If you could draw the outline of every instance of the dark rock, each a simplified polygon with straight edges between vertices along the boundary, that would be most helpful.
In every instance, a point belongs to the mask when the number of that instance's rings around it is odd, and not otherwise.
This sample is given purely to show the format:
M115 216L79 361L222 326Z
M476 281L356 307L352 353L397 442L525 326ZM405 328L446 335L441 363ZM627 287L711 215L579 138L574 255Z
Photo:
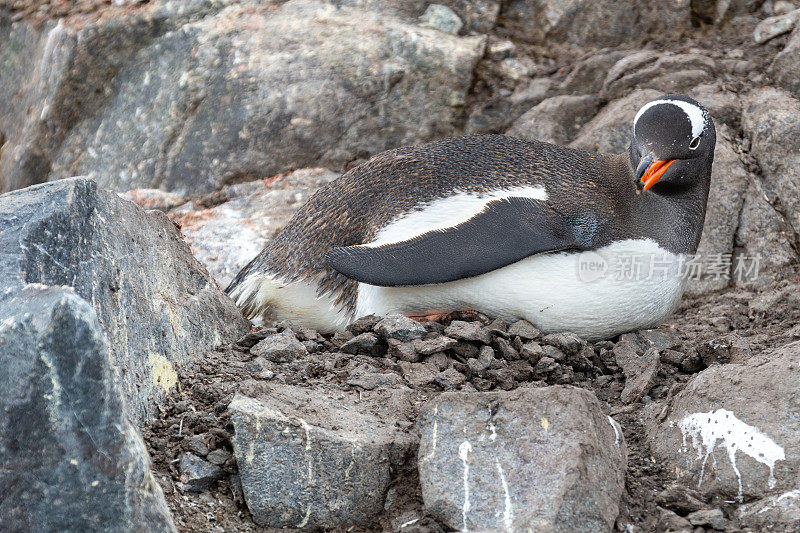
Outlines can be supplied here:
M657 495L656 502L660 505L666 507L684 515L702 509L707 508L707 504L702 499L702 495L696 491L679 483L673 483Z
M465 376L453 368L448 368L438 374L435 381L445 390L453 390L458 388L465 383L466 379Z
M347 326L347 329L355 335L359 335L368 332L373 331L375 327L383 318L375 315L368 315L359 318Z
M542 350L543 354L548 357L559 363L566 361L566 354L557 348L553 346L547 345L543 345Z
M668 93L683 93L700 84L716 80L716 63L712 57L691 53L678 54L668 53L660 53L649 50L645 50L627 56L616 63L608 72L602 88L602 95L609 100L617 99L634 90L653 89Z
M365 390L373 390L382 387L387 387L400 383L401 377L394 373L382 373L371 370L357 369L351 373L351 377L345 382L349 385L359 387Z
M438 377L438 370L435 365L428 363L412 363L402 362L400 365L403 376L413 388L422 388L428 385L435 383Z
M728 522L725 518L724 513L719 509L703 509L691 513L686 517L690 523L695 526L708 526L714 529L722 531L727 529Z
M604 49L576 62L570 72L560 86L561 90L569 94L599 94L606 76L611 67L627 54L623 51Z
M423 338L427 334L427 330L418 322L403 315L395 314L386 317L379 322L374 328L375 332L385 339L393 339L405 342Z
M497 318L490 323L487 327L490 333L494 336L499 336L504 338L508 338L508 325L505 319L501 318Z
M626 377L625 387L621 394L621 400L625 403L630 403L638 401L649 392L655 382L660 366L660 360L659 351L655 348L650 348L640 357L629 343L620 342L615 346L614 351L616 361Z
M520 351L521 356L530 363L534 365L538 363L541 358L545 356L544 350L543 350L541 345L535 342L530 342L523 345Z
M271 328L263 328L255 331L249 332L243 337L236 341L235 346L244 350L248 350L257 344L266 337L277 333L277 329Z
M653 347L660 351L671 349L676 349L680 347L682 343L681 339L677 332L672 329L663 328L659 329L641 330L636 333L644 343L645 349Z
M740 215L745 199L745 193L748 186L749 178L744 166L732 143L722 135L718 135L712 172L712 183L707 206L706 217L701 240L697 253L709 263L716 257L720 257L720 267L703 269L700 276L691 276L688 281L686 291L690 294L699 294L727 287L735 277L732 266L725 263L721 258L729 258L734 252L736 230L740 224Z
M211 451L206 457L207 461L215 465L220 466L224 465L232 457L231 453L223 448L219 448Z
M266 360L278 363L285 363L293 361L308 354L306 347L301 343L291 331L287 330L280 333L270 335L253 347L250 351L254 356L263 356Z
M413 347L418 353L424 356L431 355L437 352L443 352L446 350L454 348L458 342L454 339L444 336L437 336L431 339L413 341Z
M429 357L426 362L432 364L438 368L438 370L442 371L450 367L453 363L452 359L442 352L436 352Z
M660 509L660 512L658 522L659 527L665 531L692 531L692 527L690 522L687 519L680 516L674 512L666 509Z
M553 94L553 81L547 77L537 77L526 83L519 79L519 86L507 97L495 97L477 106L470 115L465 126L465 134L487 133L507 130L517 118L532 107Z
M491 336L488 330L479 322L469 322L454 320L445 330L445 334L453 338L461 340L479 342L485 344L491 344Z
M389 339L388 342L389 349L388 350L388 355L402 361L413 362L417 362L421 359L412 342L404 342L394 339Z
M330 340L333 345L340 348L344 345L350 341L355 338L355 335L349 331L336 331Z
M751 181L746 191L735 241L739 247L733 261L740 269L734 268L731 277L737 285L758 289L766 288L770 283L783 277L780 272L788 266L797 262L797 255L793 246L793 228L789 227L786 221L767 199L763 186L757 181Z
M0 291L32 284L72 287L77 295L93 305L111 350L113 366L118 370L122 390L132 420L137 424L155 413L155 402L163 397L177 382L176 367L196 360L215 347L241 337L251 328L231 300L222 293L203 267L196 261L175 227L162 212L146 211L112 193L98 189L93 181L81 177L37 186L0 196Z
M0 531L176 531L161 489L150 471L150 460L140 435L128 417L120 380L100 322L94 309L70 289L33 284L0 292L0 453Z
M514 380L518 382L526 382L532 380L534 376L534 370L531 364L524 360L516 360L510 362L508 367L513 373Z
M462 530L533 530L598 531L611 529L618 512L619 499L623 491L626 462L624 441L618 426L603 414L598 400L589 391L568 387L548 387L489 393L444 393L424 405L418 423L421 438L418 457L420 480L426 511L451 528Z
M183 456L180 461L181 481L191 490L197 492L209 489L211 486L223 477L223 470L218 466L187 452Z
M565 332L546 335L540 341L544 343L555 347L559 349L567 355L576 355L580 353L585 343L585 342L576 335L572 333Z
M506 367L500 367L502 368L491 369L486 372L487 378L494 382L500 388L504 390L513 390L517 385L515 378L515 373L513 369Z
M465 341L459 341L452 349L454 353L466 359L478 357L481 349L469 342Z
M377 344L378 340L377 336L373 333L368 332L366 333L362 333L358 335L341 345L340 350L344 353L352 354L363 353L370 354Z
M509 326L508 331L509 336L518 336L525 340L532 340L541 337L541 332L531 324L523 319L519 321L515 322Z
M478 357L476 358L471 358L467 360L467 364L471 372L481 377L485 371L490 367L494 358L494 350L488 346L483 346Z
M501 357L509 361L519 359L519 353L513 347L509 341L501 337L497 337L494 342L494 346L496 347L497 351Z
M661 353L660 357L662 362L678 367L680 367L686 356L683 352L680 352L675 350L667 349Z
M331 528L370 524L383 509L383 501L390 484L390 468L400 460L412 444L411 436L397 429L396 422L402 419L410 403L407 392L400 390L364 392L361 398L339 391L318 389L310 396L308 390L284 385L268 387L256 398L237 395L229 406L235 430L232 440L246 501L256 524L279 528Z
M189 439L188 446L189 450L200 456L205 456L210 452L207 442L207 437L206 433L201 435L196 435Z
M552 372L560 368L560 365L553 359L549 357L544 356L537 362L534 368L534 372L537 374L544 374Z

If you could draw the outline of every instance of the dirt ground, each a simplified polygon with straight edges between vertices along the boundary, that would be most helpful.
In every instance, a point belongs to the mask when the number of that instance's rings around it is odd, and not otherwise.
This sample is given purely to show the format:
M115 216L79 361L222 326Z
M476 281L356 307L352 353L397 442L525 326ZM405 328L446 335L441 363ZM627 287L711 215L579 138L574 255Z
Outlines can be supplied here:
M619 397L626 381L610 350L619 338L590 344L595 354L591 367L578 370L567 365L544 376L534 376L511 361L505 361L515 372L491 374L482 378L472 375L456 353L447 362L424 360L428 364L453 368L464 376L464 382L436 382L412 385L416 408L443 390L490 390L566 383L592 390L606 404L608 412L622 425L628 448L627 492L618 522L621 527L629 523L648 531L658 531L661 507L686 515L681 502L669 497L669 488L675 477L652 458L645 432L644 409L649 402L666 402L694 376L717 358L724 362L725 354L711 353L710 347L728 343L735 334L755 353L800 339L800 308L792 298L785 298L786 290L797 288L787 280L772 285L759 296L747 290L733 289L697 298L686 298L675 316L661 327L674 330L682 340L676 351L690 356L681 364L663 364L649 395L634 403L624 404ZM195 450L198 436L210 450L220 448L230 453L232 426L226 410L236 391L269 380L308 388L323 384L356 394L360 387L352 384L353 375L363 376L364 364L377 373L402 373L393 355L349 355L338 352L338 347L349 335L319 336L308 330L294 330L300 339L317 338L320 351L290 363L274 365L270 371L259 366L245 345L233 345L211 353L202 362L180 371L179 386L166 402L162 418L151 423L144 433L154 463L156 476L165 492L180 531L266 531L253 523L242 497L234 460L224 464L225 477L209 490L192 493L182 481L178 463L183 453ZM390 509L371 527L363 530L397 530L397 524L412 511L422 514L422 503L412 458L407 463L407 471L394 473ZM402 531L442 531L441 526L428 517ZM442 331L443 323L425 323L430 332ZM708 502L710 506L725 507L724 502ZM481 319L480 315L459 318ZM411 423L405 431L415 432ZM736 531L734 519L730 531Z

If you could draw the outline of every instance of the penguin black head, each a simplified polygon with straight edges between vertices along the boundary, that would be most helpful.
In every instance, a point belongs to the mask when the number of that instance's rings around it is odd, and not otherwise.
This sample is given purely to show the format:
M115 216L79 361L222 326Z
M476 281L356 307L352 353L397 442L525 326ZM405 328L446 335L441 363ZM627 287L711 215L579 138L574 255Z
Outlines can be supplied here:
M660 97L644 105L638 112L633 121L633 132L630 153L632 167L636 169L635 174L639 193L657 185L653 192L660 193L686 189L699 184L708 186L716 139L714 123L706 109L696 101L686 96L669 94Z

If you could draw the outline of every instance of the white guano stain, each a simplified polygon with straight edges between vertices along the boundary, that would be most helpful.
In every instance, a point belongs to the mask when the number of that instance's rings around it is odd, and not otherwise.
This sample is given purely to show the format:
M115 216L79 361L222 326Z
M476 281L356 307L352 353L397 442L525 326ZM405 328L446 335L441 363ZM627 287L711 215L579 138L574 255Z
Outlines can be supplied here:
M472 452L472 445L466 440L460 444L458 452L463 465L463 478L464 500L462 508L462 517L463 531L467 531L467 515L471 507L470 501L469 476L469 453Z
M706 462L716 446L720 445L725 448L738 481L738 501L743 501L742 477L736 463L736 452L740 451L769 468L768 487L774 488L776 481L774 477L774 467L777 461L785 459L784 448L779 445L755 427L747 424L736 417L733 412L723 409L718 409L712 412L688 414L678 424L683 437L682 449L686 449L687 436L691 437L693 446L697 451L697 459L703 458L698 486L702 484Z
M607 416L608 420L614 431L615 435L615 444L618 448L620 445L620 431L616 422L611 416Z
M438 414L438 405L434 410L433 417L434 415L434 421L432 430L431 449L420 461L422 464L434 458L436 451L438 436L438 420L436 417Z
M513 521L514 517L511 496L505 475L499 460L495 457L495 463L501 482L504 493L504 501L503 524L506 531L513 531Z
M311 504L309 504L306 511L305 515L302 521L295 526L297 529L304 528L308 523L310 518L311 510Z

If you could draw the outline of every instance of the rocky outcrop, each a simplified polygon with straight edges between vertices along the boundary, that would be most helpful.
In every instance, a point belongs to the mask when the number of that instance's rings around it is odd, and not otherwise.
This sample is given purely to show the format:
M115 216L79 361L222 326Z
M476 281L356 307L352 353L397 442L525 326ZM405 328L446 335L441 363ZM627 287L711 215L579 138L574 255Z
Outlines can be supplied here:
M8 287L0 293L0 452L0 531L176 531L164 496L150 470L150 460L140 435L128 416L117 370L95 309L69 288L30 284L23 287Z
M16 86L28 87L12 68L9 85L0 91L11 107L21 108L27 99L42 107L35 122L19 131L0 125L7 138L3 159L4 191L55 178L81 174L95 178L101 186L116 190L156 187L180 193L210 192L228 183L272 175L291 167L323 164L341 167L349 161L393 147L454 134L472 79L475 65L483 53L485 37L457 37L395 17L361 9L310 1L292 1L278 5L248 4L218 5L192 17L184 16L159 24L160 3L127 19L99 20L78 31L62 24L44 31L22 24L0 28L12 40L30 48L37 42L48 70L31 74L31 89L18 93ZM53 124L57 132L49 136L38 131L47 123L48 113L66 113L74 107L77 118ZM77 57L86 63L83 67L102 79L71 79ZM74 90L51 104L39 93L56 91L65 84ZM93 36L97 62L78 53L88 36ZM119 41L118 31L128 23L130 38ZM102 96L87 102L80 95L97 90ZM182 2L166 2L164 9L177 9ZM7 61L22 59L14 54Z
M594 116L599 106L599 101L597 97L592 95L563 95L549 98L532 108L518 119L506 133L511 136L563 145L568 144L584 124Z
M483 394L444 393L424 407L418 423L421 436L418 460L423 497L427 511L452 528L464 531L499 530L610 531L614 525L624 484L626 461L625 443L617 423L602 413L598 400L588 391L570 387L549 387Z
M657 5L636 0L614 1L571 0L567 2L548 0L512 0L503 4L501 23L504 29L516 39L538 44L546 43L569 43L573 45L591 45L612 46L647 35L657 27L659 31L672 31L688 27L690 23L690 1L684 0Z
M0 290L17 290L29 284L70 288L94 308L111 352L111 365L119 371L120 384L133 420L138 423L152 414L155 400L161 397L176 383L178 367L201 356L205 350L237 338L250 327L230 299L223 295L206 271L194 258L175 227L164 214L156 211L145 212L134 204L100 188L90 179L76 178L29 188L0 196Z

